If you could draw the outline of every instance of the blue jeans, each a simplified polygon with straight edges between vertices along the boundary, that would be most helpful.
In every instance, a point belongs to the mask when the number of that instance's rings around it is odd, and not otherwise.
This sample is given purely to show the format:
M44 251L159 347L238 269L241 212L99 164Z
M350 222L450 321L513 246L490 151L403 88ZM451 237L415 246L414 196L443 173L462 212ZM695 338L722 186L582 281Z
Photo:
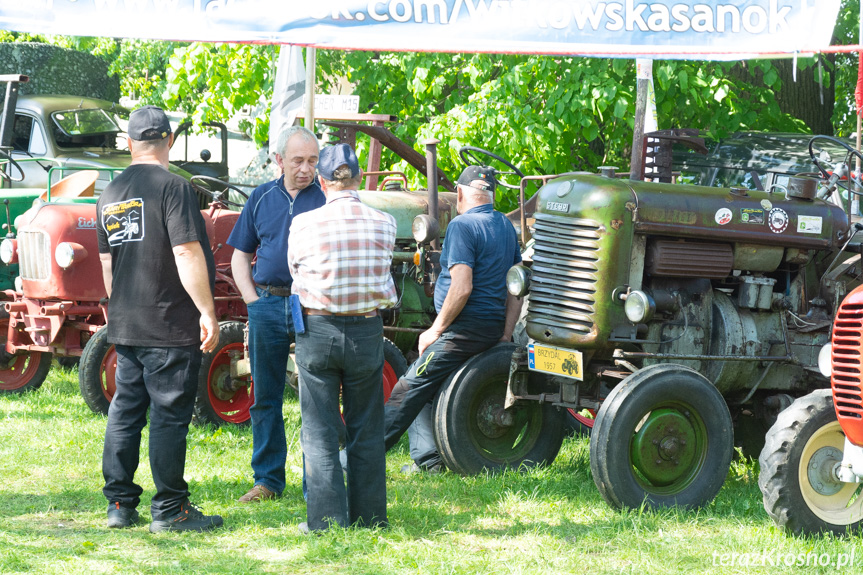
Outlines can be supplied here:
M150 414L149 459L156 492L151 501L152 520L160 520L176 514L189 495L188 486L183 477L186 452L186 440L194 406L201 355L198 345L179 347L134 347L117 345L116 391L109 408L102 463L105 485L102 491L110 504L119 503L122 507L135 508L139 504L142 488L133 481L139 462L141 433L147 422L148 407Z
M383 331L381 318L306 316L306 334L297 334L296 361L300 376L300 404L303 423L301 435L308 486L307 515L308 527L313 530L322 530L334 524L342 525L381 526L387 524L386 507L385 455L383 429ZM347 467L347 488L339 458L339 438L343 429L346 437ZM339 409L340 392L343 404L344 424Z
M418 465L428 466L439 462L440 458L434 441L433 424L433 404L430 402L425 405L408 428L410 457Z
M415 429L428 436L431 430L431 410L427 407L450 376L468 359L496 345L502 336L504 327L503 320L497 321L479 320L468 318L457 318L436 341L432 343L397 382L385 407L385 444L387 451L394 446L425 409L427 414L416 423ZM441 457L426 439L411 442L412 457L419 466L426 467L439 463Z
M249 330L249 348L255 400L250 410L253 438L252 466L255 485L261 485L280 495L286 486L285 471L287 452L283 407L286 372L294 331L288 298L273 295L263 289L255 287L259 299L248 306Z

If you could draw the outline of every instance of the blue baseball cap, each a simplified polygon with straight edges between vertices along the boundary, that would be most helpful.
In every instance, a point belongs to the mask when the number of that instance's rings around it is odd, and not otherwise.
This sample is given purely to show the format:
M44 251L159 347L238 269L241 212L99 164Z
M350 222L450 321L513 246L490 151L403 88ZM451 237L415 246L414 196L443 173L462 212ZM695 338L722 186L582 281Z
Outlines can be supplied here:
M341 143L332 146L326 147L321 151L317 166L319 174L327 181L334 181L334 173L337 168L346 165L350 169L352 178L358 176L360 172L358 159L354 151L348 144Z

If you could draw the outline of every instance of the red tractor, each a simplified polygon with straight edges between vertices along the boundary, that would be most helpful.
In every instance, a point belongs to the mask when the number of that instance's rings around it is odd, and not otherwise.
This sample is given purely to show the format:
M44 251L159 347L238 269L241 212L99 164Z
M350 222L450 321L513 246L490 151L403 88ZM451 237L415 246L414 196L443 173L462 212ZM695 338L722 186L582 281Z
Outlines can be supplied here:
M47 376L52 357L81 357L80 377L82 394L90 407L96 412L105 412L113 394L116 357L100 328L105 326L107 311L96 237L96 199L82 194L89 182L79 179L80 187L67 193L64 199L39 203L19 217L16 223L17 237L4 239L7 264L19 264L20 279L15 289L5 290L2 295L5 300L4 308L8 315L5 352L15 358L0 374L0 380L7 382L3 391L21 391L38 388ZM216 285L216 304L219 317L226 320L244 318L245 307L230 277L231 249L225 242L239 214L228 209L229 201L216 192L209 208L203 211L217 268Z
M809 534L829 531L834 533L859 532L863 524L863 499L860 495L863 482L863 285L853 290L841 304L835 318L831 343L823 348L818 367L831 377L831 388L818 390L798 399L782 412L767 434L765 446L759 458L760 468L759 484L767 512L778 525L792 532ZM860 255L854 258L859 267Z
M96 200L72 189L66 199L37 204L16 221L18 236L4 240L0 254L10 254L3 262L21 266L16 288L0 292L9 315L4 352L12 359L5 370L0 363L0 382L8 382L0 390L14 392L38 388L47 376L52 357L80 357L79 379L82 396L93 412L106 413L115 389L116 354L104 329L107 312L96 238ZM437 194L436 184L431 193L405 191L405 174L375 171L380 161L380 140L424 173L428 160L397 139L384 127L341 123L337 127L349 142L358 131L367 133L373 141L367 184L381 189L361 192L364 202L395 215L398 222L397 245L392 269L400 294L399 306L384 313L386 334L394 341L385 340L384 384L386 397L407 366L401 350L410 351L420 333L431 324L434 309L425 284L432 256L424 251L420 263L415 263L417 249L411 227L414 216L430 213L429 205L439 206L440 236L455 213L455 194ZM230 263L233 249L225 243L240 213L228 208L242 191L219 180L198 176L192 182L207 181L218 192L199 191L213 195L211 205L203 212L216 264L216 307L221 323L219 348L205 355L199 377L199 391L195 411L198 422L248 424L255 391L245 360L244 329L246 309L231 276ZM451 190L453 185L440 176L440 184Z

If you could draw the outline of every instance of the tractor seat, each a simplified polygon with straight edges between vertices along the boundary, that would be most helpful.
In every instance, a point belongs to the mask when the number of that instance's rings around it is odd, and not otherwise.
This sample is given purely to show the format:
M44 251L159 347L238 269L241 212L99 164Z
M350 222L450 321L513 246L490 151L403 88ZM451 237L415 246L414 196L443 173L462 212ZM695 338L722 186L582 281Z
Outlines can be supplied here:
M52 199L63 198L94 197L95 183L100 173L96 170L83 170L72 174L64 178L52 185L50 190ZM47 201L48 194L47 190L40 196L40 200Z

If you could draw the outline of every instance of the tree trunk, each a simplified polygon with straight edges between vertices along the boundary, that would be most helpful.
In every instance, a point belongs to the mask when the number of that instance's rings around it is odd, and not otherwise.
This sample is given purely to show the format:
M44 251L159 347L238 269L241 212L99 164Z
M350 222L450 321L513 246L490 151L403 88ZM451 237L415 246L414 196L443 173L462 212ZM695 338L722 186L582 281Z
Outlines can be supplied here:
M832 117L835 103L835 91L834 74L835 54L823 55L824 81L823 90L819 83L819 73L817 64L806 69L798 67L795 82L794 77L794 62L792 58L772 61L781 82L781 89L774 90L777 102L781 111L803 121L814 134L833 135ZM732 68L731 75L758 86L765 86L761 70L753 68L742 63Z

